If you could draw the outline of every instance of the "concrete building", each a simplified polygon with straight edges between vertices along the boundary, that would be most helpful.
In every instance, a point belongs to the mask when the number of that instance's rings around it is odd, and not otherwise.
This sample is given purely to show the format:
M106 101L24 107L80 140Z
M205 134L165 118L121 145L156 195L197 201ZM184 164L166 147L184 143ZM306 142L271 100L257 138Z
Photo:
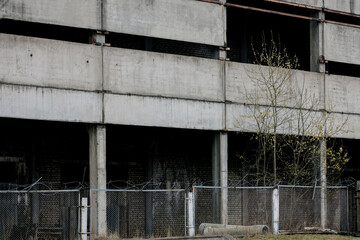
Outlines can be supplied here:
M254 66L248 63L252 39L257 39L263 31L271 30L280 35L290 52L298 55L301 69L293 72L294 77L304 80L308 90L319 99L325 110L330 102L334 104L332 114L337 119L349 118L346 131L336 136L349 147L351 170L344 173L359 179L360 168L357 162L360 133L360 6L359 0L243 0L31 0L1 0L0 5L0 121L2 127L0 141L0 182L8 183L29 184L42 177L42 181L55 182L89 182L92 189L105 189L107 182L120 180L137 184L149 181L164 183L164 188L175 187L184 188L194 183L228 185L228 178L242 178L241 164L234 153L245 146L248 139L247 135L235 135L246 125L251 133L249 121L244 115L249 104L245 97L244 87L252 87L245 70ZM99 194L94 214L99 218L104 218L102 211L104 202ZM222 213L226 212L226 201L221 201ZM95 232L102 233L102 226L94 226ZM226 215L220 214L221 221L226 222Z

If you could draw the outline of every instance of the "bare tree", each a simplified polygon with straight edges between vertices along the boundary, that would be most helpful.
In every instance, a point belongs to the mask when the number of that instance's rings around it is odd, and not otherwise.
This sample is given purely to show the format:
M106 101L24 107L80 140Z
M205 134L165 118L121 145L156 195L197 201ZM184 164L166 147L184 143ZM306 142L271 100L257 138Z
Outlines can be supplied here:
M245 117L251 119L254 125L250 131L256 131L252 138L258 142L257 147L255 163L249 164L249 175L255 171L252 177L256 179L256 184L268 185L270 179L274 185L280 182L296 185L300 184L313 184L317 177L314 171L318 165L320 151L319 142L329 140L336 134L342 131L347 123L347 119L342 122L336 122L329 110L325 111L324 104L319 97L315 96L306 85L306 80L295 79L296 70L299 66L298 57L290 55L285 47L271 36L269 43L266 42L265 35L263 34L262 44L258 51L253 45L254 65L245 69L248 77L251 82L251 89L248 83L244 86L244 93L247 103L248 113ZM349 159L345 150L340 146L333 144L328 146L327 153L329 174L339 175ZM331 110L331 105L326 107Z

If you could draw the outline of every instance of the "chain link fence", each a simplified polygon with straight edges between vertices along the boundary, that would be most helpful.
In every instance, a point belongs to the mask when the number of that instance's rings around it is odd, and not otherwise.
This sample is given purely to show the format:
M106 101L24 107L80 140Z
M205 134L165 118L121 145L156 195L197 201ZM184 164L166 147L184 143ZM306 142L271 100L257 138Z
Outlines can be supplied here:
M307 227L321 227L321 200L320 193L321 187L305 186L291 186L285 185L279 187L279 229L290 231L303 231ZM267 225L271 230L273 211L273 193L274 187L226 187L228 201L227 210L228 224L233 225ZM349 191L347 187L333 187L329 186L327 189L327 207L326 224L327 228L340 232L350 232L350 220ZM195 229L198 230L201 223L221 223L220 218L221 187L205 186L194 186L193 188L195 203Z
M301 186L279 186L280 223L280 230L302 230L306 227L321 227L321 187ZM330 185L327 189L327 207L326 224L327 228L340 232L350 232L349 199L349 193L347 187L331 187Z
M227 212L228 216L228 224L233 225L268 225L270 228L272 224L272 193L273 187L231 187L226 188L228 193L228 208ZM201 223L220 223L220 215L221 187L195 186L193 187L195 203L195 229L198 230Z
M90 189L91 200L97 198L100 192L106 192L106 223L97 223L100 225L106 225L107 231L107 235L122 238L135 238L158 237L184 236L185 232L185 191L172 189L168 190L107 190L98 190ZM91 215L91 223L95 219L93 212Z
M78 239L78 210L80 194L78 190L37 190L32 191L0 191L0 240L28 240L32 239L43 240L69 240Z

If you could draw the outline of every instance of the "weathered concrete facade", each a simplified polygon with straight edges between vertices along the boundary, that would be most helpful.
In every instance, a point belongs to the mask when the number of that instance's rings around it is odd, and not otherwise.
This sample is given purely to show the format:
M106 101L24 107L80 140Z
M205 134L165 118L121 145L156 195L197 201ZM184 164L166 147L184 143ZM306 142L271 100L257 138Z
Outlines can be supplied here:
M92 188L106 188L107 160L106 152L109 126L115 126L139 128L138 133L145 127L154 127L191 131L199 130L213 137L208 148L204 147L203 152L209 152L201 163L192 170L184 170L186 176L195 176L196 168L202 168L207 160L212 170L200 175L207 180L210 171L212 181L218 181L218 185L228 186L228 134L236 131L255 132L254 123L247 117L250 103L245 94L259 91L252 81L249 72L257 70L258 66L248 63L245 52L252 47L243 36L240 50L228 45L232 22L228 21L229 5L224 1L178 0L56 0L46 1L2 0L0 4L0 24L11 26L0 32L0 118L51 121L89 124L89 178ZM340 14L360 14L359 2L349 0L339 1L285 0L282 4L313 7L302 20L308 22L305 35L310 37L306 44L308 70L292 70L290 82L305 88L310 95L320 102L313 111L327 110L338 121L348 118L347 131L338 133L337 138L360 139L360 100L357 94L360 89L360 76L340 75L338 64L344 64L356 72L360 64L360 26L353 26L348 22L326 22L327 10ZM174 179L168 176L162 177L157 173L166 168L165 153L158 160L154 156L163 140L138 142L134 139L128 148L135 146L144 151L151 149L149 154L142 156L148 163L139 165L130 157L125 161L128 166L126 180L135 179L138 183L153 179ZM98 204L93 213L97 219L106 219L105 209L106 199L100 192L95 198ZM50 38L34 31L38 27L45 30L45 26L76 35L59 38L54 32ZM221 208L219 215L221 222L227 223L227 191L223 190L219 199ZM106 225L93 224L93 231L98 234L106 234ZM327 74L326 62L334 63L334 74ZM112 163L124 161L115 152L111 153ZM186 162L191 154L183 150L180 162ZM246 23L240 22L247 17L246 13L239 21L241 31L246 32ZM236 62L227 57L242 55L242 61ZM270 102L262 100L261 105L266 106ZM18 24L19 28L14 30L11 24ZM282 129L281 131L293 133L291 129ZM271 6L276 9L276 0ZM203 53L201 58L195 52ZM174 150L171 154L181 154ZM316 15L316 19L307 19ZM125 145L120 141L119 146Z

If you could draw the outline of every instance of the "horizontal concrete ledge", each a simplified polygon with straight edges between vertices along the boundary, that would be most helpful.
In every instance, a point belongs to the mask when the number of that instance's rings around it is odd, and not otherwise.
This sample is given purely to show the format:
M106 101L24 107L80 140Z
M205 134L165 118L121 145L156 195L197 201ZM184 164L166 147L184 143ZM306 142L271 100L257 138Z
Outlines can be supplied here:
M360 114L360 97L359 93L360 87L360 78L344 76L336 75L326 75L325 78L326 83L325 88L326 93L325 96L326 107L328 111L334 112L338 112L356 114Z
M319 132L314 127L316 126L312 123L318 124L324 122L325 118L327 122L326 127L328 132L332 137L343 138L360 139L360 114L350 114L334 113L328 114L323 118L320 112L309 113L306 117L308 119L305 123L307 132ZM241 104L226 104L226 130L236 132L258 132L258 127L252 113L253 106ZM299 134L297 122L297 118L294 118L294 121L288 121L278 129L278 133L295 134ZM260 107L260 111L264 112L265 107ZM283 118L280 113L279 121ZM294 110L295 115L298 111Z
M23 0L4 0L0 2L0 18L11 19L25 21L59 25L90 29L101 29L101 0Z
M309 6L320 8L324 7L323 6L323 1L315 0L282 0L280 1L291 3L299 4Z
M237 103L250 104L256 102L260 105L270 105L270 99L266 98L266 90L263 89L264 85L261 85L258 79L262 80L264 78L270 79L273 78L277 79L284 75L284 71L280 70L278 71L268 71L269 67L261 66L257 65L232 62L226 62L226 100L232 102ZM289 70L289 84L284 86L283 90L288 90L293 92L293 97L292 99L285 93L278 97L280 103L281 98L286 99L282 105L293 106L301 101L297 97L301 95L304 98L302 107L316 110L319 109L323 109L324 104L323 87L324 79L323 75L319 73L296 70ZM274 72L270 77L269 72Z
M360 65L360 29L346 26L339 25L327 23L326 22L324 32L325 34L324 39L324 43L325 56L326 60Z
M104 0L104 13L103 24L104 30L144 36L199 43L211 45L222 46L225 44L225 31L224 20L225 8L219 5L210 3L193 0Z
M83 44L21 36L5 34L0 34L0 83L5 83L31 85L45 87L49 87L96 91L102 90L102 66L101 47L88 44Z
M131 125L144 126L175 127L174 128L200 129L213 130L220 130L224 129L224 120L225 104L200 101L185 100L165 98L155 97L146 97L122 95L105 94L104 99L104 123Z
M200 58L144 51L114 48L104 48L104 90L115 93L170 97L199 100L220 101L224 101L223 79L224 67L224 63L218 60Z
M30 87L0 84L0 117L19 118L25 119L48 120L72 122L77 122L100 123L102 120L102 94L78 91L53 89L36 87Z
M325 8L337 11L349 13L354 14L360 14L360 1L356 0L325 0L324 2L324 6Z

